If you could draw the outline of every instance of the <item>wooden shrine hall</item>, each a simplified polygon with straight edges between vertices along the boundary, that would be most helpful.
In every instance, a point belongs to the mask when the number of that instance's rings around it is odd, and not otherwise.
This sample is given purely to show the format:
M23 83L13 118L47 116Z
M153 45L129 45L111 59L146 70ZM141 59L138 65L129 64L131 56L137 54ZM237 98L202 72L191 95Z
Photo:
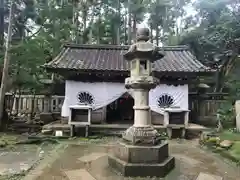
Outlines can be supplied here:
M43 65L48 71L62 76L65 80L65 98L62 107L61 115L65 123L61 125L51 125L56 127L61 126L70 127L71 124L83 126L107 128L125 127L130 126L133 122L134 113L133 108L134 100L131 95L131 92L125 88L124 82L125 78L129 76L130 64L124 60L123 55L129 48L129 46L109 45L87 45L65 44L59 54L50 62ZM196 59L187 46L168 46L159 48L164 55L162 59L157 61L151 65L153 70L153 76L157 77L160 81L159 85L149 93L149 102L152 124L159 128L168 128L174 127L186 129L194 126L189 118L189 95L190 89L199 83L198 78L200 76L208 75L212 73L212 69L208 68ZM139 64L139 71L146 66L145 64ZM195 128L201 127L196 125ZM84 108L80 105L84 104Z

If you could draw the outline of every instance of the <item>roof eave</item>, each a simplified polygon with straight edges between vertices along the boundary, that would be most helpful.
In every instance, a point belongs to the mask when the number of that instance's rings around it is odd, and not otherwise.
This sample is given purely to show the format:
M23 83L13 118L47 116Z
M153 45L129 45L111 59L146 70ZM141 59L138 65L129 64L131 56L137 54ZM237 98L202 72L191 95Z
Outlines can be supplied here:
M118 75L116 74L123 75L129 75L130 73L130 71L128 70L107 70L83 69L77 69L63 68L47 66L41 66L44 67L47 71L51 72L58 73L61 71L67 72L84 73L112 73ZM159 75L167 75L165 74L172 75L180 74L185 75L189 74L202 75L210 75L214 73L216 71L211 71L208 70L204 71L153 71L153 73L155 73Z

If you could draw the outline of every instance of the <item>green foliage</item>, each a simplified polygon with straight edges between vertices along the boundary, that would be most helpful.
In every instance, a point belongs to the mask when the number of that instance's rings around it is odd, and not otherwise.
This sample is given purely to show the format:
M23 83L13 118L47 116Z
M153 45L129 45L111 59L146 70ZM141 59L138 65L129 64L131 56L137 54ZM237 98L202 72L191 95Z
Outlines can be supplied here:
M226 55L225 52L231 52L230 56L231 55L235 55L238 51L238 40L240 33L240 23L239 19L240 15L238 8L240 4L239 2L227 0L198 0L195 4L195 8L197 12L196 16L191 18L199 19L192 23L198 23L199 25L194 27L194 30L189 33L183 34L182 44L188 44L192 47L199 59L204 62L208 62L212 64L216 63L215 61L225 60L219 55Z
M240 141L240 133L236 132L236 130L235 130L231 128L231 129L226 130L220 133L219 135L220 139L234 141Z
M232 104L228 102L224 103L223 103L218 110L217 113L219 117L218 117L221 122L223 127L226 128L234 127L235 115L234 108Z
M229 152L231 156L236 157L234 158L238 159L239 163L240 161L240 141L236 142L235 142L233 146L231 148Z
M238 54L238 41L240 34L240 23L239 2L235 0L198 0L193 3L189 0L103 0L72 1L58 0L16 0L14 6L13 35L13 45L11 53L11 66L10 71L14 88L29 89L33 92L40 89L44 86L40 83L40 79L49 77L40 66L49 61L58 54L63 43L71 41L79 43L124 44L128 44L128 29L135 33L135 25L147 20L147 22L151 28L152 35L155 42L166 45L189 44L193 49L199 60L210 63L211 65L226 66L228 59ZM186 6L190 4L197 11L196 15L187 16L187 10ZM4 15L6 20L5 25L5 32L8 24L7 18L9 6L9 1L5 1L5 10ZM3 58L3 53L1 50L0 55L1 61ZM132 21L130 27L128 23L130 17Z

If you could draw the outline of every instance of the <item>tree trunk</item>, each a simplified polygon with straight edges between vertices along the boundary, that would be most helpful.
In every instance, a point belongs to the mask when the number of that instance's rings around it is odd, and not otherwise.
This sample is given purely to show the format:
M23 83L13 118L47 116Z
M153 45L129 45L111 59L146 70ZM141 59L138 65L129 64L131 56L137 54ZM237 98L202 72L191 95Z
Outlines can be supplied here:
M118 12L118 24L116 34L116 44L119 45L120 43L120 35L121 21L121 7L120 0L118 0L117 8Z
M97 30L98 31L97 36L97 44L100 44L101 40L100 27L101 23L101 19L100 16L102 15L99 15L98 25Z
M75 17L75 37L76 35L75 40L76 43L80 43L80 37L78 28L80 23L78 19L79 17L79 3L77 3Z
M160 35L159 30L159 28L156 24L156 35L155 39L156 41L156 45L159 46L159 33Z
M10 46L12 35L12 15L13 1L11 1L9 16L9 21L7 37L5 53L4 58L4 64L2 76L0 91L0 126L1 126L3 121L4 103L5 96L6 86L8 80L8 76L9 60L10 60L9 55Z
M93 32L93 16L92 18L89 25L89 36L88 40L89 44L92 44Z
M87 6L84 6L84 8L82 14L83 20L83 24L82 39L82 43L85 44L86 43L88 38L87 37L87 32L86 34L87 30L86 32L87 28L87 15L88 11Z
M136 14L134 14L133 17L133 34L132 32L133 36L134 42L136 40L136 36L137 26Z
M1 48L3 48L4 42L4 0L0 0L0 44Z
M76 23L77 17L76 19L77 6L78 2L77 1L73 1L72 14L72 23L74 28L70 30L72 30L72 37L71 38L72 42L76 42L77 37L76 36L76 30L77 26L76 25L77 21ZM61 17L60 20L61 22Z
M125 13L124 18L124 44L127 44L128 42L127 28L127 13Z
M101 12L102 8L102 4L103 2L102 1L98 1L99 5L100 6L98 12L99 10L98 15L98 19L96 25L97 23L97 38L96 36L97 40L97 44L100 44L101 42L101 29L100 31L101 25L101 20L102 22L101 16L102 16Z
M153 26L151 22L150 24L150 40L152 44L153 42Z
M130 46L132 39L132 25L131 10L131 0L128 0L128 43Z

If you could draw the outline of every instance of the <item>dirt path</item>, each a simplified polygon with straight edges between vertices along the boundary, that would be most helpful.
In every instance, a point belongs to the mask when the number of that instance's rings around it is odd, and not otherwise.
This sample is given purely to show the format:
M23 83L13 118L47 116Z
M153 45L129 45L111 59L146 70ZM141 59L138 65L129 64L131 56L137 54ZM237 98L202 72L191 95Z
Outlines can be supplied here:
M85 180L117 180L138 179L140 178L124 178L109 170L107 160L107 154L111 153L112 145L107 146L93 145L69 145L63 154L52 164L43 170L42 175L37 178L37 180L78 180L82 178ZM240 169L227 164L212 154L204 151L198 148L194 144L187 142L179 143L172 141L170 143L170 152L176 159L176 167L164 180L191 180L196 179L200 172L219 176L224 178L224 180L240 180ZM149 179L147 178L141 178L144 179ZM156 179L161 179L159 178L153 178Z

